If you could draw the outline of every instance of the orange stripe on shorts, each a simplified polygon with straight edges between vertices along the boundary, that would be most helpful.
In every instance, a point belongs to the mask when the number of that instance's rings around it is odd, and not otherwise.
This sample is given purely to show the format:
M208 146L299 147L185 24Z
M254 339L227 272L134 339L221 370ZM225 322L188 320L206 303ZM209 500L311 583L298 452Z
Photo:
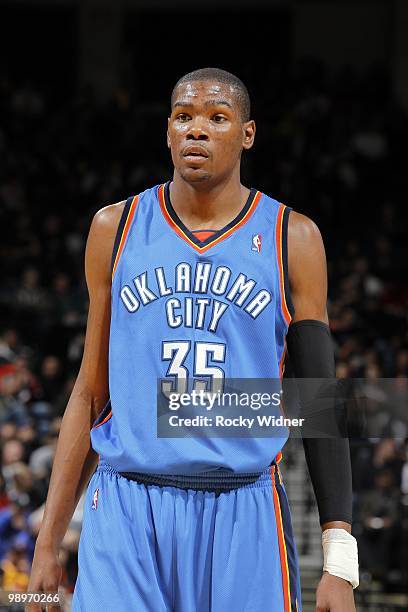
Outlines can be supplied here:
M272 490L274 507L277 530L279 549L281 566L284 607L284 612L291 612L290 588L288 563L285 539L279 497L275 483L275 465L270 465L270 471L272 483Z

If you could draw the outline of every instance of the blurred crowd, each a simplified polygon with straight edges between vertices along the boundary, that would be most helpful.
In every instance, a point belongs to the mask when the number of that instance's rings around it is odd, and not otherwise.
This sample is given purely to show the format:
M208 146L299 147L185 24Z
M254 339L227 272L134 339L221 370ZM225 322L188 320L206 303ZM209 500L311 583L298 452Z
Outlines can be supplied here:
M169 98L140 105L132 90L118 90L110 104L101 108L89 90L55 103L35 83L0 80L0 210L2 278L0 296L0 564L5 589L25 589L35 541L40 524L61 420L78 371L83 350L88 301L83 269L84 248L90 222L96 210L171 177L170 158L164 142ZM408 381L407 305L408 301L405 193L408 189L408 174L404 165L408 118L395 101L385 71L378 65L360 74L348 66L335 74L327 72L321 64L301 61L288 75L273 68L255 93L254 108L258 131L255 148L244 158L243 173L245 181L315 219L324 237L329 267L329 314L336 350L338 376L374 379L390 377ZM380 430L370 439L352 441L355 494L355 527L360 543L362 568L384 582L403 581L403 567L407 568L408 498L408 432L402 421L398 437L382 439L392 428ZM81 525L81 510L79 506L63 544L62 557L66 590L72 591L76 574L76 553Z

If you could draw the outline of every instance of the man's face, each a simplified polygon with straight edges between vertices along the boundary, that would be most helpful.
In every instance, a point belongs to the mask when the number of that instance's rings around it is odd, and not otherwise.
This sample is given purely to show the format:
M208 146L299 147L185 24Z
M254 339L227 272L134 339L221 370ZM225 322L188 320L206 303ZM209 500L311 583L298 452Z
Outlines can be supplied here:
M238 101L234 90L231 86L213 81L196 81L180 85L175 92L173 107L168 122L167 140L175 168L187 183L207 183L217 184L230 175L236 166L239 166L242 149L249 149L253 143L255 132L255 125L253 121L243 122Z

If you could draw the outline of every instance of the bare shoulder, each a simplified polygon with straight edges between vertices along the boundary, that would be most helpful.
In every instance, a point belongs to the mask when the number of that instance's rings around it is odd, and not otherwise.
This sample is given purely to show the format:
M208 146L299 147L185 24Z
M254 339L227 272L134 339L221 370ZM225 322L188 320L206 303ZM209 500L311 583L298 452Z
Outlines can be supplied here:
M327 273L325 249L320 231L315 222L305 215L291 211L288 226L288 260L289 280L295 313L294 321L305 319L314 319L327 322L326 302L327 296Z
M115 239L117 233L120 220L125 205L125 201L106 206L97 211L94 216L91 225L88 236L85 257L85 270L89 289L94 284L100 285L102 283L108 285L111 281L111 261Z
M288 226L288 238L294 247L298 246L303 247L315 243L322 243L322 237L319 229L316 223L308 217L300 213L293 211L290 212Z
M92 223L91 230L100 234L107 238L112 235L115 236L125 205L125 200L117 203L106 206L98 210L95 214Z

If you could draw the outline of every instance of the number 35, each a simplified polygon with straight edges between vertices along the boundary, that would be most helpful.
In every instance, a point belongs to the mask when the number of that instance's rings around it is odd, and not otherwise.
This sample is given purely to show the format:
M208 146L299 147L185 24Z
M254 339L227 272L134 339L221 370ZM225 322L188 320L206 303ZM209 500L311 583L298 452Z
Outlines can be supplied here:
M203 390L210 391L214 393L222 392L225 376L224 370L220 367L213 365L213 363L225 363L226 348L225 344L219 343L195 342L193 346L194 354L194 378L193 389L198 391ZM164 341L162 344L162 360L170 362L167 370L166 377L173 377L173 381L162 381L162 391L167 397L171 392L182 393L187 392L189 374L188 370L184 364L191 349L191 341Z

